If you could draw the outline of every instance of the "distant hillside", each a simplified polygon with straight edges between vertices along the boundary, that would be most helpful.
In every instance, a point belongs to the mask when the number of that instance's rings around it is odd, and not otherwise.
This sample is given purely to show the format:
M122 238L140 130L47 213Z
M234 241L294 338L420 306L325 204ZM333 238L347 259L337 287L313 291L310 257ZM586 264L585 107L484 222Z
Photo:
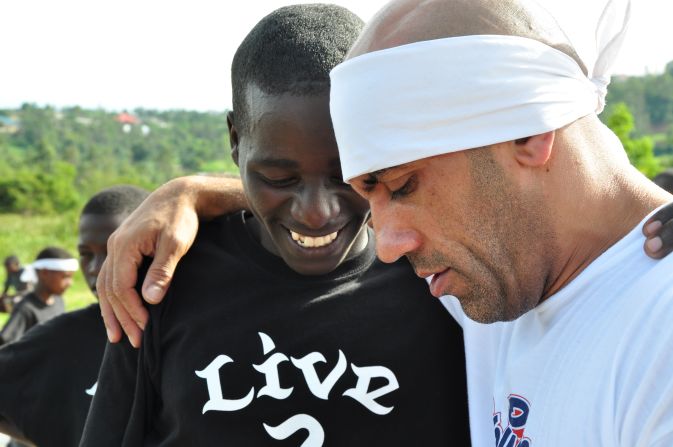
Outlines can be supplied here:
M77 107L60 110L26 104L17 110L0 110L0 208L0 212L43 213L59 212L78 207L82 200L103 187L117 183L129 183L151 188L177 176L200 172L232 172L237 170L231 161L225 113L205 113L186 111L168 111L138 110L120 113L101 110L87 110Z

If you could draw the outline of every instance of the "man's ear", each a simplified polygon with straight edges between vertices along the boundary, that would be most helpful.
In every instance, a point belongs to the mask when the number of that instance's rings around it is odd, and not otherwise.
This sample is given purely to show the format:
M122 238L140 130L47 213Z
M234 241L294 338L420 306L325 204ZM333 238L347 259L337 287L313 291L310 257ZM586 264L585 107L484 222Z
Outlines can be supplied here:
M555 131L551 131L545 133L517 140L514 143L515 157L518 163L524 166L535 167L544 166L548 161L551 155L555 136Z
M234 112L230 110L227 114L227 122L229 133L229 137L231 149L231 155L234 162L239 167L239 159L238 161L239 153L239 138L238 131L234 122Z

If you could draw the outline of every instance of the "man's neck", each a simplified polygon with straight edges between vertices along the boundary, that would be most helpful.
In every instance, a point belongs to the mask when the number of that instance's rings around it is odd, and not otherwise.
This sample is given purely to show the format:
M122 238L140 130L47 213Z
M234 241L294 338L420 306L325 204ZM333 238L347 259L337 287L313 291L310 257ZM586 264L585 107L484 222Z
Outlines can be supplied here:
M558 210L559 222L555 231L560 249L554 268L550 271L542 300L549 298L568 284L609 248L629 233L651 212L658 207L673 200L673 196L669 195L629 167L618 174L614 174L604 180L603 187L581 193L566 193L566 197L560 200L561 205Z
M33 293L45 304L50 305L54 303L55 299L55 295L49 292L45 287L38 283Z

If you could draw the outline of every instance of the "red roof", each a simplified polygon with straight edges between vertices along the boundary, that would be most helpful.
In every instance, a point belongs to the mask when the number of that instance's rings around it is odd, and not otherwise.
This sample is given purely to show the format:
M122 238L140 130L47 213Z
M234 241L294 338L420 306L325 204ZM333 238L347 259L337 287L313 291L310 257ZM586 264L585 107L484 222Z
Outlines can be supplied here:
M115 117L116 121L123 124L139 124L140 120L135 116L125 112L122 112Z

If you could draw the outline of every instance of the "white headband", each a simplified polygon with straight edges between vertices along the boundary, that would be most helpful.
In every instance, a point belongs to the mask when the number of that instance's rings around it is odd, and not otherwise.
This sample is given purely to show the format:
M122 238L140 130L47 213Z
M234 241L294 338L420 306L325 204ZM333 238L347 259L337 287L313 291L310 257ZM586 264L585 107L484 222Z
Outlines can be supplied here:
M604 22L614 20L613 8L606 7L598 29L599 56L591 78L586 77L577 63L566 54L535 40L515 36L481 35L448 38L419 42L365 54L346 61L333 69L331 75L330 110L340 154L343 176L346 181L363 174L433 156L527 137L558 129L584 116L602 111L610 77L609 70L623 39L629 16L629 4L627 0L623 21L619 23L616 31L608 30Z
M36 270L45 270L69 272L77 271L79 267L79 263L77 259L71 258L65 259L49 258L45 258L34 261L32 264L26 265L19 279L24 282L36 283L38 279L37 277Z

